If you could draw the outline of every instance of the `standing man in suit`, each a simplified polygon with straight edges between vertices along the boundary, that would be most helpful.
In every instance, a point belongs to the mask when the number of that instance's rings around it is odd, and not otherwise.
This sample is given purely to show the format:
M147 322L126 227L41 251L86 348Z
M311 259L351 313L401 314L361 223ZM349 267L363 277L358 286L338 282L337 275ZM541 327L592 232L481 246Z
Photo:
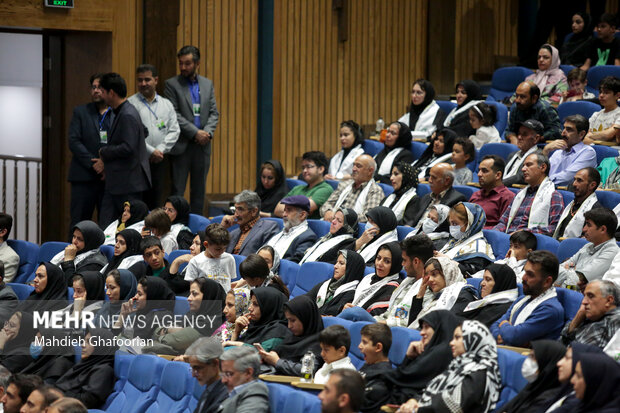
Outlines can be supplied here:
M74 108L69 130L69 147L73 155L68 174L68 180L71 184L70 223L69 228L73 228L78 222L91 219L95 208L100 216L104 189L103 175L96 172L90 159L97 158L100 149L107 144L108 135L115 116L112 110L103 99L100 84L101 74L93 74L90 79L90 88L91 102Z
M261 362L259 354L253 347L243 346L232 348L224 352L220 358L221 364L222 382L228 387L229 393L228 399L224 400L221 405L219 411L223 413L245 412L258 413L265 413L269 412L269 390L265 383L258 380Z
M105 188L99 224L104 228L111 222L122 214L124 201L142 200L142 193L150 188L151 182L149 160L145 140L145 129L141 121L140 116L134 106L127 102L127 87L124 79L118 73L107 73L101 77L102 96L107 105L112 107L116 118L111 126L107 144L99 150L99 157L92 159L93 167L98 174L105 174Z
M178 55L180 75L166 80L164 94L172 103L177 113L177 118L181 131L180 137L170 153L172 172L172 195L184 196L187 177L191 173L190 190L190 208L192 213L203 215L206 177L210 166L211 142L220 117L217 109L213 84L211 80L197 74L197 70L200 63L200 50L194 46L184 46L179 50Z
M233 198L235 210L234 215L227 215L223 217L221 225L227 229L236 224L240 227L230 232L230 241L225 252L246 256L256 252L261 247L274 235L280 231L277 223L273 221L260 218L261 200L257 193L248 190L244 190Z

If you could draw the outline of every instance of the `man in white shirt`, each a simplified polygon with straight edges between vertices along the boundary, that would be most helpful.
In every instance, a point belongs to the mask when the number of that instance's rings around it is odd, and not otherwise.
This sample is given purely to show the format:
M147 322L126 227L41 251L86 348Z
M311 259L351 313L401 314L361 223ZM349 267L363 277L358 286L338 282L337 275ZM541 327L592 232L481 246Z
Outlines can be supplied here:
M316 242L317 238L316 234L308 227L307 219L310 209L310 201L306 196L300 195L294 195L282 199L280 203L284 205L283 217L284 227L282 231L272 237L266 244L273 247L280 257L295 262L299 262L303 257L306 250Z
M542 123L534 119L528 119L519 126L516 144L520 150L510 154L507 161L503 178L504 185L509 186L516 184L525 184L522 170L523 162L529 155L537 150L537 143L542 140L542 135L544 131L544 127Z

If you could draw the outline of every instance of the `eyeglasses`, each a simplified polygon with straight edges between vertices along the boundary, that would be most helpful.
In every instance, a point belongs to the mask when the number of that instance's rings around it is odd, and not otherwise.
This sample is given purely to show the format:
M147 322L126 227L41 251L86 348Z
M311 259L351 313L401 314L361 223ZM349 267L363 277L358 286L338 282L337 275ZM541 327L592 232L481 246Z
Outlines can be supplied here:
M223 378L230 378L234 376L235 372L226 371L221 371L220 373L220 377Z
M190 366L190 371L193 372L197 373L201 371L208 366L204 365L193 365L195 366Z
M6 327L13 328L17 328L18 326L18 325L9 321L5 321L4 324L5 329Z
M316 168L316 165L315 165L309 164L311 165L303 165L301 166L302 170L304 170Z

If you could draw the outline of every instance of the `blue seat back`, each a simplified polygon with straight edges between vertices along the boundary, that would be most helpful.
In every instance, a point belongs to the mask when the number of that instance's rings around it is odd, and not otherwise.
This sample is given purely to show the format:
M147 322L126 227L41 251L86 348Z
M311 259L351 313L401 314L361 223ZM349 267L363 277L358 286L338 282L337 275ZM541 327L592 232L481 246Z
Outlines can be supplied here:
M564 205L566 206L571 202L574 200L574 193L570 191L564 190L556 190L559 192L563 199Z
M418 184L416 191L417 196L421 197L425 195L426 194L430 193L430 188L429 184Z
M361 237L361 236L366 229L366 223L359 223L358 226L358 231L357 238Z
M617 149L610 147L602 145L594 145L591 147L593 147L596 153L597 161L597 165L601 163L603 159L611 157L618 157L619 154Z
M13 281L17 283L24 283L27 279L35 270L37 265L38 265L37 258L39 254L40 247L36 244L27 241L19 240L7 240L7 245L12 248L19 257L19 264L16 275L14 276Z
M285 259L281 259L279 269L279 275L282 280L285 284L289 290L289 292L292 292L295 286L295 284L300 267L300 265L294 262Z
M484 237L488 241L492 248L496 259L504 258L510 247L510 235L505 233L493 230L483 230Z
M18 299L18 300L22 301L26 299L34 290L34 287L30 285L19 283L7 283L6 285L12 288L16 295Z
M467 163L466 166L466 167L472 171L472 173L476 171L477 170L478 162L478 154L479 152L476 148L475 150L475 155L472 161ZM472 179L473 181L473 176Z
M413 231L414 228L406 226L397 226L397 232L398 240L401 241L406 238L406 237L409 233Z
M211 223L216 223L221 224L222 220L225 215L216 215L218 216L211 217L210 220Z
M303 391L299 391L295 390L288 393L283 405L281 412L293 412L316 413L321 413L321 401L316 395ZM273 410L271 412L279 412Z
M410 342L422 340L418 330L401 327L391 327L392 339L392 344L388 356L391 363L395 366L400 365L404 359L408 347Z
M331 223L327 221L316 219L309 219L307 220L309 228L320 238L328 233L329 233Z
M349 350L349 356L353 364L359 369L364 363L364 356L358 347L361 341L361 329L366 325L372 323L365 321L356 321L358 322L353 322L349 329L349 331L351 338L351 344Z
M104 244L99 247L100 252L110 261L113 259L114 255L114 246L112 245L106 245Z
M350 331L351 328L354 322L352 321L337 317L322 317L323 323L325 328L326 328L332 325L341 325Z
M187 297L181 296L175 296L175 301L173 313L176 315L183 315L189 312L190 308L189 303L187 299Z
M483 145L479 152L479 161L482 161L482 158L487 155L497 155L507 161L509 154L519 150L517 146L512 144L506 143L488 143Z
M513 398L527 385L527 381L523 377L521 373L522 364L526 357L516 352L509 350L498 348L498 361L502 384L502 388L499 401L497 402L495 411L502 411L498 409Z
M233 280L233 281L238 280L241 278L239 267L242 261L243 262L246 258L246 256L236 254L232 254L235 261L236 271L236 276Z
M306 182L298 179L291 178L287 178L286 180L287 186L289 191L295 187L301 185L306 186L307 184Z
M574 115L578 114L583 116L588 120L594 112L601 110L601 106L595 103L587 101L576 101L574 102L565 102L561 104L557 107L558 116L562 124L565 118L570 115Z
M325 180L334 190L337 189L338 185L339 185L339 181L335 180Z
M491 96L497 101L502 101L505 97L510 96L515 92L517 86L524 81L526 77L533 73L531 70L524 67L514 66L516 67L506 67L497 69L493 74L491 88L488 95Z
M534 234L537 239L537 250L546 250L553 253L557 256L559 244L559 242L553 238L546 235L540 234Z
M37 266L40 262L49 261L57 254L65 248L69 244L65 242L50 241L52 242L46 242L40 246L36 264Z
M277 383L267 382L267 386L269 391L269 412L284 412L284 405L287 398L289 394L296 391L290 387L286 385Z
M170 264L177 258L183 255L190 254L191 254L190 250L184 250L178 249L180 250L175 250L170 253L168 257L169 262Z
M282 218L272 217L269 217L265 218L260 218L262 219L269 220L274 222L278 224L280 230L282 230L284 226L284 224Z
M363 143L362 142L362 147L365 153L373 157L381 151L383 150L384 146L384 144L378 141L370 139L365 139Z
M290 294L291 298L308 292L316 285L332 277L334 270L333 271L334 266L328 263L320 262L305 262L299 269L294 287Z
M557 297L559 301L564 309L564 318L565 322L572 320L575 316L581 305L584 296L579 292L572 290L564 288L556 288Z
M427 143L415 141L412 141L411 144L410 150L412 153L415 160L419 159L425 150L427 149L428 145Z
M207 385L201 386L199 382L193 377L190 377L190 388L188 389L190 397L189 402L187 408L182 413L193 413L197 406L199 400Z
M118 350L115 354L114 363L114 372L115 380L113 392L109 395L104 404L101 410L106 411L108 407L112 402L118 394L124 385L127 379L129 367L135 356L131 354Z
M582 247L588 243L587 239L579 238L569 238L561 241L559 245L558 252L558 258L560 263L564 262L578 252Z
M597 190L596 193L598 200L603 207L613 210L620 202L620 194L612 191L602 190Z
M74 296L74 290L72 287L68 287L67 290L67 299L69 303L73 303L74 301L73 294Z
M482 278L467 278L466 280L467 284L471 285L472 286L478 291L480 290L480 285L482 281Z
M182 412L188 405L191 397L187 391L190 386L189 373L189 364L182 362L175 362L167 361L164 366L160 382L160 390L157 395L156 400L149 407L146 412L148 413L167 412Z
M508 121L508 108L503 103L499 102L487 101L485 103L496 108L496 114L497 112L496 121L494 124L495 127L499 133L503 138ZM482 147L486 146L486 144Z
M457 103L451 101L437 100L436 101L437 105L438 104L442 111L444 111L447 116L453 109L457 107Z
M382 189L385 196L388 196L394 192L394 188L390 185L382 183L378 183L378 184L381 188Z
M464 195L467 200L471 199L470 198L473 194L474 193L478 191L478 188L468 186L460 185L454 185L453 188L457 191Z
M204 231L205 229L211 222L208 218L197 214L189 213L188 225L189 229L195 234L199 231Z
M560 68L564 73L567 77L570 71L576 68L575 66L571 65L560 65ZM573 33L571 31L565 38L565 43L571 36L572 38Z
M604 78L608 76L614 76L620 78L620 66L608 65L604 65L600 66L595 66L590 68L587 73L587 83L586 90L591 93L594 93L597 97L599 93L599 87L600 81Z
M370 275L375 273L375 271L374 267L372 267L366 266L364 270L364 276Z

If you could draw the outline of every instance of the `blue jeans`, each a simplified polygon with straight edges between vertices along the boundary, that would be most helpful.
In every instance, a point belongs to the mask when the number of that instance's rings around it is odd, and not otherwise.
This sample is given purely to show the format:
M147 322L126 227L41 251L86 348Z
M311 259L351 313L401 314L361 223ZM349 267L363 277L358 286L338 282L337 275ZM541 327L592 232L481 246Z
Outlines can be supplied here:
M370 315L367 311L360 307L352 307L342 311L337 317L348 320L353 321L365 321L374 322L376 321L373 316Z

